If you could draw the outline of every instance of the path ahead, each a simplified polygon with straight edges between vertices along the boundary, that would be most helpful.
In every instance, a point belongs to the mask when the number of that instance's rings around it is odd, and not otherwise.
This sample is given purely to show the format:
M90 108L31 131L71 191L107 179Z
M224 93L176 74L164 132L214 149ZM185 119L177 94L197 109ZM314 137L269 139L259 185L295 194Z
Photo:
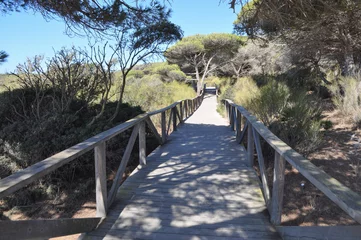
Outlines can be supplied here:
M226 121L216 111L217 102L215 96L207 95L198 110L175 132L170 136L168 143L154 151L147 159L147 166L133 172L120 189L117 199L106 220L97 230L88 234L85 239L164 239L168 240L185 239L280 239L275 230L270 223L257 177L254 171L246 166L246 153L242 147L236 143Z

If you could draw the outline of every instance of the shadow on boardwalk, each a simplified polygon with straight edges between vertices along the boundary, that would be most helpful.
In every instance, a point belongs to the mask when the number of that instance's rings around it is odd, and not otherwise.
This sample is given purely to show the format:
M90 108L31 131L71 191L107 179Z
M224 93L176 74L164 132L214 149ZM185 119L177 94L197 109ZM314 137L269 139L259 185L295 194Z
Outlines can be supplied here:
M258 178L252 169L245 166L246 161L244 148L237 144L225 121L215 111L216 102L214 96L206 99L199 110L176 132L172 133L167 144L156 149L147 159L147 164L144 168L135 170L122 186L118 193L117 200L104 223L95 231L87 235L87 239L266 239L280 239L270 223L260 188ZM214 112L204 115L210 108Z

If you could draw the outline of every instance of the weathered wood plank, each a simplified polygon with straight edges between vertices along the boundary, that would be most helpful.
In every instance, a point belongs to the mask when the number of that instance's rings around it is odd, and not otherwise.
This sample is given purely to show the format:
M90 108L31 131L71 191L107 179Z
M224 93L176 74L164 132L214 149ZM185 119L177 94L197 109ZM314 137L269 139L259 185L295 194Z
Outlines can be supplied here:
M94 151L95 159L95 169L96 189L96 217L106 217L107 207L107 195L106 174L106 144L107 143L103 142L101 143L95 147Z
M167 132L167 136L169 136L169 133L171 124L173 117L173 111L171 108L170 113L170 114L168 122Z
M145 117L145 121L150 129L153 133L157 140L160 145L163 143L162 138L159 134L151 119L149 118L151 117L147 117L146 119Z
M237 137L237 141L236 139L237 143L238 143L240 144L243 140L246 134L248 127L248 122L246 121L244 125L243 129L239 137L238 139Z
M162 145L166 143L167 139L167 135L166 120L166 113L165 111L161 113L161 123L162 139Z
M253 133L253 129L251 124L249 124L247 134L247 157L249 166L252 167L254 164L254 144Z
M103 218L79 218L77 219L54 219L34 220L12 221L0 221L0 239L6 240L9 239L13 240L28 239L45 239L54 237L65 236L79 233L88 232L94 230L98 225Z
M146 142L145 127L145 123L144 121L140 123L139 124L139 135L138 133L139 141L139 163L141 166L145 166L146 164ZM158 133L157 134L158 136Z
M357 240L361 239L361 226L311 226L307 227L293 226L277 226L276 228L284 240L294 240L298 239L313 240Z
M184 120L183 121L184 117L184 111L183 102L182 100L179 104L180 110L180 117L179 115L180 119L181 124Z
M256 148L257 156L259 164L261 176L262 185L263 189L264 198L265 198L266 205L270 210L270 193L266 176L266 171L265 164L262 151L259 134L253 129L253 135L254 141Z
M134 145L138 134L139 129L139 125L136 125L133 129L133 131L129 139L128 144L125 151L115 177L113 181L113 183L108 195L108 199L107 204L108 208L110 207L113 202L116 195L118 189L121 183L122 178L124 173L132 151Z
M173 124L173 131L177 131L177 109L175 106L172 110L173 122L172 120Z
M271 222L276 225L280 225L281 221L282 212L283 200L284 189L285 175L285 160L277 151L275 154L274 173L273 182L272 199L272 203L271 208L272 206L271 215Z

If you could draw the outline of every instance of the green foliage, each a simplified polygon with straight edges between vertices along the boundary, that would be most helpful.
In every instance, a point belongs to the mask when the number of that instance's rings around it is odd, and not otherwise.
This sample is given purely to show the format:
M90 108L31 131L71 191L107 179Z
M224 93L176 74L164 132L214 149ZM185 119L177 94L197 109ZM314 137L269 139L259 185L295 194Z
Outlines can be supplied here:
M158 109L166 106L171 104L176 101L183 99L191 98L195 97L195 93L193 89L186 84L175 81L169 83L165 83L160 80L160 78L155 75L149 75L139 79L133 79L129 81L127 86L124 100L132 105L138 105L142 107L145 111L150 111Z
M321 126L326 130L328 130L332 128L333 126L333 125L332 121L328 120L325 120L321 121Z
M264 86L260 88L260 94L252 101L251 105L251 109L255 112L257 116L265 125L269 126L275 121L280 118L280 114L283 112L287 105L290 95L290 91L286 85L282 83L276 82L275 80L271 80Z
M334 80L332 84L327 86L333 95L332 99L335 105L345 117L351 120L355 125L359 126L361 122L361 75L355 75L354 76L344 77L340 77Z
M250 77L245 77L238 79L233 85L230 81L222 92L221 99L228 98L232 100L237 104L243 106L251 112L267 126L269 127L271 131L292 147L301 152L306 154L315 149L320 144L321 110L317 103L317 99L307 94L307 92L301 89L294 90L287 87L285 83L277 81L274 77L267 76L263 79L258 79L259 82L262 82L263 87L258 87L255 81Z
M260 93L260 89L257 86L254 80L250 77L242 77L237 80L232 86L232 84L226 85L227 86L221 88L221 99L227 98L232 100L237 104L249 109L254 99L258 97Z

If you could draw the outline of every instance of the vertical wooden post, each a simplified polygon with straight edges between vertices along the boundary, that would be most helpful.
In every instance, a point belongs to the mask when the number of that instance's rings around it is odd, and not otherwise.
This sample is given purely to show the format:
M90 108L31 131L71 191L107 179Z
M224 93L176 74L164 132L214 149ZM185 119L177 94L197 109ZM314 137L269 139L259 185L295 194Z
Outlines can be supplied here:
M230 122L231 130L234 131L235 129L234 114L235 114L234 110L235 110L234 106L231 105L230 114Z
M226 118L229 122L229 115L228 110L229 112L228 103L227 101L224 101L225 105L225 112Z
M251 123L249 121L248 123L247 141L247 155L248 163L250 167L253 167L254 163L254 146L253 131L253 127Z
M138 133L139 139L139 163L141 166L145 166L146 164L146 143L145 126L145 121L143 121L139 123L140 127L139 128L139 135Z
M185 111L185 118L188 118L188 100L185 100L184 103L184 111L185 109L184 113Z
M284 189L285 173L285 159L276 151L275 155L274 172L273 182L272 199L272 203L271 222L275 225L280 225L281 221L282 210L283 202Z
M167 133L166 124L167 126L166 121L166 111L163 111L161 114L161 123L162 139L162 144L166 144L165 143L167 139Z
M172 108L173 114L173 131L177 131L177 114L176 110L177 112L176 106Z
M106 144L107 143L103 142L96 146L94 150L95 168L96 190L96 217L106 217L107 205L107 195L106 174Z
M237 114L236 118L237 120L236 122L237 126L236 124L237 134L237 139L240 135L242 130L241 131L242 127L242 117L241 112L239 112L237 108L235 108L236 112L236 116Z
M183 102L180 102L180 114L181 122L183 122L184 111L182 110L184 110L183 107Z

